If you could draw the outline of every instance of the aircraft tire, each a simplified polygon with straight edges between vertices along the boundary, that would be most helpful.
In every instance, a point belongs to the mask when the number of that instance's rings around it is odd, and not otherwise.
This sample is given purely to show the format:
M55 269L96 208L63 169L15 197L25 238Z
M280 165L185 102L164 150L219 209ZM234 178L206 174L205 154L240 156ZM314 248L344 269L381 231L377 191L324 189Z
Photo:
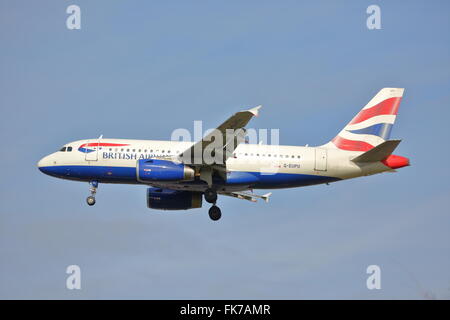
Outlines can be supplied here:
M221 212L220 208L214 205L209 209L209 216L211 220L216 221L220 219L221 217Z
M86 201L89 206L93 206L96 202L95 197L91 196L87 197Z
M218 196L216 191L210 188L209 188L205 190L204 195L205 201L207 201L209 203L215 203L217 200Z

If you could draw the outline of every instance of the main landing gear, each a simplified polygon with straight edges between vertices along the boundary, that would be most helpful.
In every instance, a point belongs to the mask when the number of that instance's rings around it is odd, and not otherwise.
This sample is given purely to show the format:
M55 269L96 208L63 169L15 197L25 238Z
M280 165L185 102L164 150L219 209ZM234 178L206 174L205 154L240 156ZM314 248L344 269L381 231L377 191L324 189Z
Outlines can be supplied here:
M216 191L210 188L207 188L204 193L205 201L207 201L209 203L215 203L217 200L218 196Z
M221 212L220 208L216 205L216 203L218 196L216 191L210 188L209 188L205 190L204 195L205 201L209 202L207 203L212 203L213 205L209 210L209 216L211 220L216 221L220 219L221 217Z
M89 206L93 206L96 203L95 196L98 186L98 181L91 181L89 182L90 186L90 191L91 195L87 197L86 201Z

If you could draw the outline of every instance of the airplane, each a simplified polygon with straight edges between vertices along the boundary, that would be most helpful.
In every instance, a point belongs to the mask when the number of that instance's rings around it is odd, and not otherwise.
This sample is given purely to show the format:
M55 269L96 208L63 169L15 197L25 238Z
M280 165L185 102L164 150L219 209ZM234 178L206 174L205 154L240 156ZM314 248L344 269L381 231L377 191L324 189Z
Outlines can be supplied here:
M392 127L395 121L404 92L404 88L382 88L332 140L318 147L251 144L245 142L245 127L251 118L258 115L260 106L235 113L217 128L197 142L182 141L135 140L98 138L74 141L66 144L58 151L44 157L37 164L40 171L50 176L69 180L89 182L90 196L85 200L90 207L96 203L95 197L99 183L135 184L148 186L146 197L148 208L166 210L184 210L202 207L202 199L210 203L209 216L213 221L220 220L222 213L217 205L218 195L228 196L255 202L259 199L268 202L271 192L261 195L253 193L253 189L281 189L323 184L385 172L394 172L398 169L410 165L409 158L392 154L402 140L389 140ZM213 150L210 154L212 158L204 157L208 148ZM219 144L211 149L214 141Z

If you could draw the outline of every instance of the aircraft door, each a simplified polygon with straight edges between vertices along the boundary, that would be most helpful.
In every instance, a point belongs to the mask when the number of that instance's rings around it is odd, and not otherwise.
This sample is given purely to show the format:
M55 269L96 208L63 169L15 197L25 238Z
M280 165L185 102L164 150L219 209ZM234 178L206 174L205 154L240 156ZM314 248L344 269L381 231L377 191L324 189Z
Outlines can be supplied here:
M315 170L318 171L326 171L327 169L327 149L315 148Z
M88 161L97 161L98 159L98 155L99 145L100 139L96 140L94 140L88 141L85 147L85 160Z

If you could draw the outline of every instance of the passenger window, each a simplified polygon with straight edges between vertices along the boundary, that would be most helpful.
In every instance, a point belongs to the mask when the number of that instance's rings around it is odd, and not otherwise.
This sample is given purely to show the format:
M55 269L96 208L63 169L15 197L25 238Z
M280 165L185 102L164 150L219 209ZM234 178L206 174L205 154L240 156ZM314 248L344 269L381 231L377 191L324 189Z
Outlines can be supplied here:
M65 152L66 151L66 147L62 147L60 150L61 152Z
M140 154L141 150L141 149L139 149L138 151Z
M67 151L70 152L72 151L72 147L70 145L68 148L67 146Z
M137 149L132 149L132 152L135 152L136 150Z

